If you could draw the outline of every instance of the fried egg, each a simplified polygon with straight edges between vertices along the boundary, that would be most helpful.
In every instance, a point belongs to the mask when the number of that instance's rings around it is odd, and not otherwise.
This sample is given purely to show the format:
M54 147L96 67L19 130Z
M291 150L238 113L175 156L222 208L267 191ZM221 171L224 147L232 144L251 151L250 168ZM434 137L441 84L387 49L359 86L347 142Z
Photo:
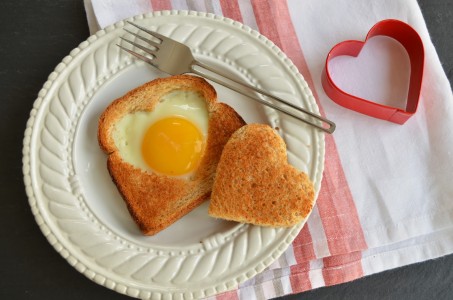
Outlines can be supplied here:
M208 134L208 113L205 101L200 93L193 91L176 90L163 96L152 112L141 111L132 113L125 116L115 125L113 136L115 144L123 160L135 166L144 170L171 176L179 176L190 175L196 169L201 159Z

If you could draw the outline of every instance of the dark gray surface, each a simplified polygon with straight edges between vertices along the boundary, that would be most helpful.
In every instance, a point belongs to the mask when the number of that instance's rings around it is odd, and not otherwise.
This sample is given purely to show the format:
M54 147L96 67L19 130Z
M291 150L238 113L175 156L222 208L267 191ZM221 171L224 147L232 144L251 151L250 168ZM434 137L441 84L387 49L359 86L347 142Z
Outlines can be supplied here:
M1 59L0 74L0 88L2 100L0 123L1 136L0 205L0 237L1 241L0 254L0 299L124 299L128 298L92 282L74 269L56 252L43 236L35 222L29 207L22 179L22 142L26 121L38 92L49 75L66 54L89 36L82 0L2 1L0 4L0 55ZM292 299L453 299L453 255L439 259L385 272L349 283L286 297ZM424 0L420 3L433 40L448 77L452 82L453 56L453 0Z

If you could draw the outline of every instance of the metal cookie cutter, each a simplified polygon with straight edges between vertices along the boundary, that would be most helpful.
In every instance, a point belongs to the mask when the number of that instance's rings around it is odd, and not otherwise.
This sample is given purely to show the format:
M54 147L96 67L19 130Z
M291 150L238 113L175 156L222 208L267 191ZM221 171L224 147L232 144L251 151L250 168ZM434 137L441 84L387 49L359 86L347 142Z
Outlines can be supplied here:
M329 53L326 59L325 67L322 73L322 84L326 93L333 101L342 106L360 113L399 124L403 124L417 111L421 90L424 66L424 49L422 41L417 32L409 25L401 21L392 19L388 19L379 22L371 28L366 37L365 41L350 40L341 42L333 47ZM409 56L411 69L409 86L407 100L405 109L379 104L350 94L340 89L333 81L329 72L329 61L335 57L343 55L353 56L357 57L368 39L378 35L391 37L401 43L406 50Z

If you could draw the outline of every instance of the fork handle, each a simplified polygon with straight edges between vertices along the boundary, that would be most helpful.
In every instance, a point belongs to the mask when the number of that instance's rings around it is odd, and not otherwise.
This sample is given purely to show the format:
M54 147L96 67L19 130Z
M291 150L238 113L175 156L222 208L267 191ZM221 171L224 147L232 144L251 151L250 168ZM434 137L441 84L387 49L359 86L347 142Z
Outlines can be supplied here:
M336 125L331 121L307 110L302 108L279 97L273 95L259 88L222 74L217 70L198 61L194 61L191 66L191 71L196 74L235 91L252 99L262 104L287 114L296 119L313 126L325 132L330 134L334 132ZM208 71L225 78L241 86L257 92L260 94L284 104L302 113L310 116L322 122L320 124L294 114L294 112L259 98L246 92L241 90L237 87L210 75L195 69L198 67L208 70ZM327 127L322 125L327 123Z

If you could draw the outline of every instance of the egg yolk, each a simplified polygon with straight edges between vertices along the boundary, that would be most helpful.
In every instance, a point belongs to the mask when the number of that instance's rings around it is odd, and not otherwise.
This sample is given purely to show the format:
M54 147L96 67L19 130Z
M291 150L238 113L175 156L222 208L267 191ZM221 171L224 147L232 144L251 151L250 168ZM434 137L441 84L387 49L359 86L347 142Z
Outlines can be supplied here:
M198 164L202 155L203 145L203 137L200 131L195 125L185 118L177 116L172 116L160 120L152 124L146 131L142 144L142 155L145 161L151 168L157 172L169 175L181 175L192 171Z

